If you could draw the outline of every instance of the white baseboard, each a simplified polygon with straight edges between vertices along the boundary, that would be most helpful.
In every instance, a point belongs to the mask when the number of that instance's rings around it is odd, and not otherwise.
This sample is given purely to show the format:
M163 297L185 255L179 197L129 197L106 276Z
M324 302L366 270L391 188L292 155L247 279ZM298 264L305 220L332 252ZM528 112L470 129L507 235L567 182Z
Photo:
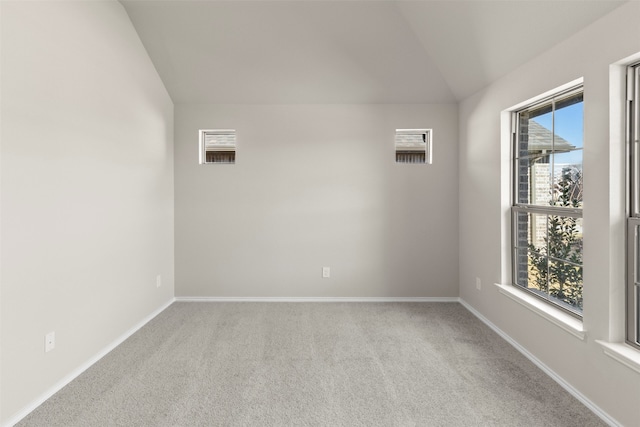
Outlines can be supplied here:
M62 379L40 396L22 409L5 422L4 427L12 427L65 386L76 378L136 332L173 303L176 299L172 298L164 304L131 328L88 360Z
M525 348L494 324L460 297L459 301L464 307L515 348L555 381L562 387L611 427L623 427L616 420L596 405L580 392L537 358Z
M175 302L460 302L459 297L176 297Z

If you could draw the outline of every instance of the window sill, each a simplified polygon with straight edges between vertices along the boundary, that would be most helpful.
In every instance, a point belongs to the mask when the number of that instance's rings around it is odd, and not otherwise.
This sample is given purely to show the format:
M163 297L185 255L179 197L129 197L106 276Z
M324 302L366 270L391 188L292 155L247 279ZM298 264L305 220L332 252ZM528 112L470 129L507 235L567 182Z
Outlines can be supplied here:
M602 345L605 354L626 366L639 373L640 373L640 352L633 348L623 343L612 343L600 340L595 340L601 347Z
M499 292L520 304L571 334L580 340L584 340L586 336L586 332L582 321L544 302L533 296L529 295L524 291L518 289L511 285L496 284Z

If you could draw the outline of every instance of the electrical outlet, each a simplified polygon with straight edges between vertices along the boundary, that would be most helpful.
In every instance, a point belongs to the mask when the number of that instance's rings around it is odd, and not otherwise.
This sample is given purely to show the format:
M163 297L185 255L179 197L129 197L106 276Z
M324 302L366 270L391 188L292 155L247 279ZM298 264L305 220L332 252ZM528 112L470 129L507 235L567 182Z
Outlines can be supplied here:
M162 282L161 280L161 276L159 273L156 278L156 284L157 288L161 287Z
M322 270L322 277L325 278L329 278L330 276L330 267L323 267Z
M476 286L477 290L481 290L481 279L477 277L476 278Z
M55 348L55 332L51 332L45 335L45 352L49 352Z

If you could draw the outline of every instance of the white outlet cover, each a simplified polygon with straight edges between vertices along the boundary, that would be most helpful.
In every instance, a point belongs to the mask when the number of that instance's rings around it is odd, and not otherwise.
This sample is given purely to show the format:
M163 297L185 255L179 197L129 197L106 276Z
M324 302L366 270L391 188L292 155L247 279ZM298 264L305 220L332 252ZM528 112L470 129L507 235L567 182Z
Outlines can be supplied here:
M45 352L49 352L55 348L55 332L51 332L45 335Z
M162 281L161 279L161 275L159 273L156 278L156 284L157 288L161 287Z
M330 276L330 267L323 267L322 270L322 277L325 278L329 278Z

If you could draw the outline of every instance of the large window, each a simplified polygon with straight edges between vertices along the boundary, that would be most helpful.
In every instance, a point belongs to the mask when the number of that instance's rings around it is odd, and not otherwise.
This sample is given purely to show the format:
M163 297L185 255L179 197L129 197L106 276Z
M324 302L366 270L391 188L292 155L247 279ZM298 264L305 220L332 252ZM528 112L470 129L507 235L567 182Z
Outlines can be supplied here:
M627 240L628 248L627 299L627 342L640 348L640 243L639 235L640 231L640 146L640 88L640 63L628 68L627 89L628 98L627 103L627 140L629 155L629 203L628 236Z
M582 86L557 94L513 113L513 204L512 208L513 272L513 283L541 298L577 316L582 316L583 300L583 226L582 220L583 192L583 96Z

